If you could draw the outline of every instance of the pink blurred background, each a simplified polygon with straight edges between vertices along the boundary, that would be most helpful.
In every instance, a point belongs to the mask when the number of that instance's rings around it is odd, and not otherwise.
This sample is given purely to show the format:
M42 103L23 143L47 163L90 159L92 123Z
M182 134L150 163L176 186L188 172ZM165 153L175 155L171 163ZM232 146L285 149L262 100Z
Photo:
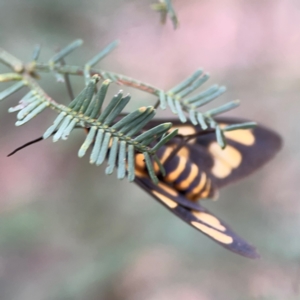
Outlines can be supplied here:
M7 153L23 143L42 134L51 123L56 113L45 113L21 128L14 127L15 116L7 114L7 109L18 101L17 94L1 104L0 162L1 166L0 233L0 299L73 299L144 300L287 299L300 299L300 203L299 198L300 158L299 127L300 97L300 3L296 1L197 0L173 1L181 25L175 32L169 20L164 27L159 22L159 16L149 8L152 1L74 1L2 0L0 4L0 34L1 46L23 60L29 60L34 43L43 43L42 61L46 61L57 47L65 45L77 38L83 38L86 44L68 59L69 63L82 64L115 38L121 41L120 46L99 65L103 69L124 74L167 90L202 66L212 75L209 84L217 83L227 86L228 90L214 105L235 99L242 99L242 106L227 115L251 119L268 126L281 134L284 140L284 147L272 162L249 178L221 191L219 201L205 205L228 223L257 247L262 256L261 260L251 261L228 252L177 219L137 187L124 181L119 182L114 174L110 178L104 175L104 167L98 168L88 165L88 158L77 159L77 150L84 137L83 133L76 134L66 143L53 144L47 141L31 147L10 158L6 158ZM54 77L46 75L41 84L59 103L68 101L64 86L55 83ZM155 97L123 86L125 92L133 94L131 108L155 102ZM82 80L74 80L77 93L83 86ZM159 116L171 116L170 112L163 111Z

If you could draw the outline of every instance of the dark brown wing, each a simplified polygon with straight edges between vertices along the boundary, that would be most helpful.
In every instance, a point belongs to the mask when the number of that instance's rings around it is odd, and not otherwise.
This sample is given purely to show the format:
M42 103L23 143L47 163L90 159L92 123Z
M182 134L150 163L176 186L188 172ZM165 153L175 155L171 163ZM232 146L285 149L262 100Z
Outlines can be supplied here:
M211 178L216 187L221 187L246 177L269 161L280 149L282 144L281 139L277 133L260 125L253 129L239 130L225 132L227 143L226 149L222 150L216 141L215 134L213 133L202 135L190 141L187 145L189 152L188 154L191 160L196 164ZM179 128L179 134L186 135L194 134L201 130L196 126L189 123L183 124L176 120L170 120L173 124L174 128ZM217 118L216 121L223 126L247 122L247 120L223 117L225 118ZM159 125L163 120L155 120ZM152 122L151 126L155 125Z
M135 182L143 189L178 217L222 246L231 251L246 257L253 258L258 258L259 256L254 247L249 244L235 233L229 226L202 206L185 198L179 191L162 182L157 185L153 183L146 172L144 173L138 172L136 175Z

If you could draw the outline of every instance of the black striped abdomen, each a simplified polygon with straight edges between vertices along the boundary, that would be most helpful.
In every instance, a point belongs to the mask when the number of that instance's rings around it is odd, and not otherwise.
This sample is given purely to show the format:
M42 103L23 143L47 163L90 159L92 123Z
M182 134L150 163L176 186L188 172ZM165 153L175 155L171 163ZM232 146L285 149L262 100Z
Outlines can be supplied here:
M212 197L214 193L211 184L211 180L208 178L206 173L200 170L198 166L190 160L189 153L189 149L185 147L181 148L172 158L168 159L172 152L175 147L174 144L170 146L163 146L157 151L157 155L159 159L164 167L166 172L166 176L161 178L162 181L173 187L178 191L183 194L189 199L194 201L199 199L204 198ZM145 164L142 154L136 154L136 166L140 171L145 170ZM157 175L159 171L158 166L154 162L154 169Z

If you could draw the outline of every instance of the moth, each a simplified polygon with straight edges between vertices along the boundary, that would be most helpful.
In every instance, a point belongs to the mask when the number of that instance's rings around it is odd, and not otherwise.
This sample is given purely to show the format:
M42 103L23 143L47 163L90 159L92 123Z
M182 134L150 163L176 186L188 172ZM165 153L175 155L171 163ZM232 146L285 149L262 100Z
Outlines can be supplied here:
M135 183L143 189L179 218L227 249L240 255L250 258L260 257L255 248L237 234L224 222L201 205L199 201L206 199L216 199L220 188L248 176L267 162L278 152L281 146L281 139L278 134L260 125L252 129L241 129L225 132L227 145L223 151L215 139L215 130L211 129L204 131L190 123L181 123L177 120L167 120L173 122L173 127L179 129L178 135L157 151L157 155L165 170L165 175L160 174L159 167L153 162L154 169L159 180L157 185L151 180L146 167L143 154L135 153ZM224 118L215 118L221 127L246 122L242 119ZM44 139L41 137L22 146L13 151L9 156L26 147ZM166 121L157 119L149 122L146 127L153 127Z
M202 131L190 123L183 124L175 120L171 120L174 127L179 129L179 136L172 139L169 143L158 150L157 155L166 172L165 176L158 174L159 181L158 186L154 184L149 177L142 154L136 154L136 184L138 185L178 217L222 246L231 251L249 258L258 258L259 256L255 248L237 234L224 222L201 205L198 200L211 199L216 199L220 188L245 177L258 169L273 157L279 150L281 146L281 140L278 134L260 125L252 129L241 129L224 133L228 144L223 151L216 141L214 130ZM215 118L221 127L245 122L245 120L230 118ZM148 124L154 126L161 123L162 119ZM154 170L158 172L158 166L154 162Z

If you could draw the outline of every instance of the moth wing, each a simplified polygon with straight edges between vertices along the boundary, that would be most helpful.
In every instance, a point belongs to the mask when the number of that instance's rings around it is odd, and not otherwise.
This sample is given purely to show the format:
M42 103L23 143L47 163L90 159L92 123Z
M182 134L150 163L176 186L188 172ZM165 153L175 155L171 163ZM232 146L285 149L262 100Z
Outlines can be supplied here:
M188 200L180 193L166 184L161 182L157 185L153 184L150 178L145 174L137 174L135 180L137 184L178 217L222 246L231 251L246 257L253 258L258 258L259 256L254 247L252 246L234 232L227 224L211 213L201 205L192 202Z
M225 132L227 144L224 150L218 145L214 132L196 137L188 142L186 147L189 151L189 158L202 170L209 176L216 187L221 187L243 178L249 175L261 167L266 163L280 150L282 142L280 136L273 131L263 126L259 125L252 129L236 130ZM195 126L189 122L183 124L176 120L169 120L173 123L173 127L179 129L179 134L184 136L198 133L202 131L199 126ZM227 125L232 125L246 122L249 120L222 117L215 120L223 127ZM160 124L164 120L154 120L155 124ZM178 143L179 137L170 142L171 143ZM155 125L152 122L151 126Z
M282 141L279 135L273 131L263 126L259 125L252 129L238 130L229 131L224 133L228 144L223 151L216 142L214 134L197 138L196 143L207 149L213 159L213 165L211 169L211 175L215 184L219 187L229 184L245 177L251 174L272 159L276 153L281 149ZM248 120L225 118L218 118L217 121L222 127L244 122Z

